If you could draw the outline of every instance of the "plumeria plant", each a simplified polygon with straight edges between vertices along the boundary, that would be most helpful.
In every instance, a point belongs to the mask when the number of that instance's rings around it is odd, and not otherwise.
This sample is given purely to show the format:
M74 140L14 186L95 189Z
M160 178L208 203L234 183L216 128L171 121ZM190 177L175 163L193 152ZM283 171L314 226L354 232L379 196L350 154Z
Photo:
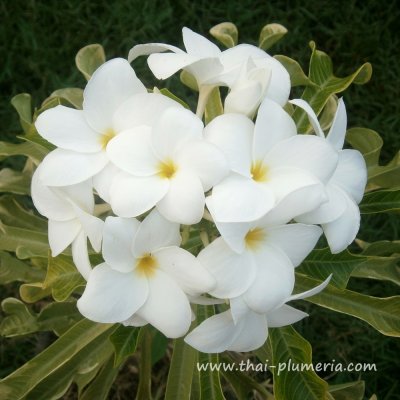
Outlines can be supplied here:
M50 330L58 337L43 351L0 382L1 399L60 399L74 383L78 399L106 399L120 368L133 354L138 355L139 376L135 398L202 399L246 398L252 392L256 398L280 399L364 399L364 387L361 381L332 386L313 371L271 371L273 381L261 382L244 371L196 370L197 363L234 362L242 351L262 363L312 363L311 345L291 325L308 316L296 300L303 299L317 305L364 320L385 335L400 336L399 297L377 298L345 289L350 278L368 278L400 283L397 266L399 242L368 243L357 238L361 213L380 213L400 209L399 156L387 165L379 166L380 138L376 132L362 128L347 129L346 107L340 94L352 84L365 84L373 72L368 62L343 79L334 75L330 57L310 42L311 56L308 76L296 61L284 55L271 56L266 51L288 31L279 24L269 24L261 30L259 47L238 43L238 29L230 22L212 27L210 34L228 49L223 50L206 38L187 28L182 29L184 49L162 43L136 44L125 58L106 59L101 45L88 45L78 52L75 63L88 81L85 89L65 88L57 90L32 114L30 95L20 94L12 99L24 130L19 143L1 143L1 157L25 156L22 170L4 168L1 172L0 238L0 283L21 282L19 298L7 298L1 303L4 313L0 333L8 338ZM195 111L163 86L163 81L180 72L181 83L189 87L198 101ZM151 365L164 356L170 361L169 374L157 392L151 389ZM159 87L146 88L135 72L135 59L145 56Z

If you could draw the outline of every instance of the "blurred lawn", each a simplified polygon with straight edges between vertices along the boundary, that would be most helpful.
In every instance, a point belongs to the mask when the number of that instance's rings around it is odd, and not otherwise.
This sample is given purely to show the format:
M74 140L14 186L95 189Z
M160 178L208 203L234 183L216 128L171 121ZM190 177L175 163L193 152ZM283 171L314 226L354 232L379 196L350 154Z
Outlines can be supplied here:
M18 120L9 103L10 97L21 92L32 93L36 106L54 90L63 87L84 85L84 80L75 68L74 59L76 52L87 43L101 43L105 48L107 57L126 56L133 44L158 41L181 45L181 26L187 26L202 34L208 35L208 29L219 22L232 21L239 27L240 42L257 43L259 31L266 23L279 22L289 29L288 35L271 50L275 54L284 54L297 59L306 70L310 53L308 42L312 40L332 57L338 75L349 73L366 61L371 62L374 70L371 82L365 86L352 86L345 94L350 126L364 126L378 131L386 141L382 156L386 163L400 147L400 38L398 26L400 7L397 1L372 0L368 1L342 0L333 2L317 0L306 1L269 1L232 0L225 3L218 1L155 1L121 0L117 1L51 0L0 0L0 123L0 139L10 139L19 131ZM361 378L367 379L367 395L377 392L379 400L400 399L396 370L400 348L398 340L383 337L365 324L356 320L308 306L313 316L297 326L315 347L315 359L327 362L333 359L344 361L377 362L378 373L361 374ZM398 220L385 216L364 218L360 237L365 240L393 239L399 236ZM23 362L32 343L21 348L17 339L14 345L0 348L1 363L7 367L1 369L2 375ZM394 295L395 287L386 284L355 281L351 283L353 289L380 296ZM146 68L145 60L138 60L135 67L139 76L149 87L157 83ZM358 375L343 373L332 378L336 382L358 379ZM176 85L176 79L168 83L177 94L186 95L186 91Z

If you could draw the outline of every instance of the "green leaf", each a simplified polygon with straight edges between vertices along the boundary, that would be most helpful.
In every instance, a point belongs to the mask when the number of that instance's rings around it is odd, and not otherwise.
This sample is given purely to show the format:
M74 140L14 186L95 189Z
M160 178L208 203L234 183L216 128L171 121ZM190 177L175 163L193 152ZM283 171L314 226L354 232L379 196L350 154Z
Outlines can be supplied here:
M161 94L165 95L165 96L170 98L177 102L187 109L190 109L189 105L181 99L166 88L159 89L161 90L155 88L153 92L155 93L159 92ZM156 90L157 89L157 91Z
M75 59L76 65L78 69L84 76L88 81L96 69L106 61L105 54L103 47L99 44L90 44L80 49L77 54Z
M208 98L205 110L205 123L207 124L211 121L216 117L223 114L223 107L220 94L220 91L218 87L215 87L211 92Z
M327 131L331 126L333 122L335 114L336 114L338 102L338 99L336 95L331 95L328 100L321 114L319 119L320 125L322 130Z
M191 74L185 70L182 70L180 74L180 79L183 84L193 90L198 92L199 90L196 78Z
M164 400L190 400L191 386L192 384L193 372L197 358L197 351L185 343L183 339L176 339L174 343L173 353L169 371L165 396Z
M333 73L333 67L331 58L325 53L316 49L315 42L310 42L312 53L310 61L309 78L315 85L308 85L303 93L302 98L308 102L318 116L326 104L331 95L343 92L352 83L363 84L369 81L372 73L372 69L371 64L365 63L353 73L346 77L342 78L336 77ZM311 131L311 126L308 120L307 114L301 109L297 107L293 115L294 120L296 121L299 132L303 133L307 133Z
M400 337L400 296L396 296L384 298L379 298L365 295L344 289L339 289L329 284L322 292L305 300L307 301L338 312L353 316L366 322L383 334L389 336ZM296 292L302 292L311 289L322 282L300 274L296 274Z
M110 340L114 348L115 357L114 358L114 367L118 367L125 361L127 357L133 354L136 350L137 343L140 330L141 329L133 327L120 325L113 333L110 337Z
M20 286L19 291L20 296L22 300L28 303L34 303L50 295L51 293L51 288L43 289L43 285L42 282L37 282L33 283L27 283Z
M29 133L32 129L32 103L30 94L22 93L15 96L11 99L11 103L13 107L14 107L18 114L20 119L20 123L25 133Z
M381 191L376 191L365 194L363 199L360 205L360 212L364 214L383 213L381 212L400 211L400 190L379 190Z
M30 195L30 187L31 177L24 173L7 168L0 169L0 192L8 192L21 195Z
M169 342L169 340L167 337L157 330L155 330L152 341L151 362L152 367L156 363L163 358L167 350Z
M387 165L383 166L376 165L368 169L368 184L371 185L380 187L385 188L394 188L400 186L400 150L394 157Z
M6 284L17 281L22 282L33 282L44 279L45 272L42 270L33 266L29 265L6 252L0 250L0 284Z
M218 24L211 28L209 32L216 39L228 48L234 47L238 41L238 30L235 24L228 22L224 22L219 24Z
M11 400L18 400L23 398L38 384L67 364L76 355L82 350L86 348L104 333L111 333L114 328L112 324L99 324L84 319L76 324L46 349L7 377L0 381L0 398ZM99 344L95 343L94 349L98 350Z
M26 141L36 145L40 147L42 152L45 152L46 154L51 151L55 149L57 147L52 144L39 135L35 128L31 130L33 131L22 136L18 136L18 138Z
M312 365L312 350L310 344L290 326L282 328L269 329L269 339L271 343L272 353L272 364L277 367L272 369L274 380L274 395L276 400L298 399L307 400L321 400L328 399L327 392L328 384L322 379L312 370L294 370L287 368L283 370L278 368L291 362L293 369L295 365L301 366L304 365Z
M363 400L365 391L365 381L357 381L355 382L351 382L342 384L332 385L329 386L329 391L333 396L335 400Z
M0 156L8 157L10 156L21 155L29 157L36 164L42 161L47 153L41 146L38 146L33 143L28 142L15 144L16 143L0 142Z
M53 103L49 103L55 101L60 104L68 106L72 106L77 109L81 110L83 103L83 90L80 88L63 88L55 91L43 102L42 107L46 108Z
M283 38L283 37L288 31L283 25L276 23L272 23L264 26L260 32L259 41L259 47L264 50L268 50L271 47L277 42Z
M368 167L378 165L379 161L380 153L383 145L383 141L381 137L377 132L370 129L357 127L347 130L346 137L346 141L355 149L359 150L362 154L365 160Z
M274 58L278 60L285 68L288 72L290 76L291 84L292 87L298 86L302 86L315 85L308 77L304 72L302 68L298 62L286 56L282 55L275 55Z
M400 253L400 240L391 241L383 240L384 241L379 241L371 243L363 242L363 255L388 256L392 255L395 253Z
M152 334L150 326L146 326L141 329L140 334L139 340L140 344L140 352L139 375L139 380L138 387L136 395L136 400L147 399L152 399L151 392L152 374L151 367L152 339Z

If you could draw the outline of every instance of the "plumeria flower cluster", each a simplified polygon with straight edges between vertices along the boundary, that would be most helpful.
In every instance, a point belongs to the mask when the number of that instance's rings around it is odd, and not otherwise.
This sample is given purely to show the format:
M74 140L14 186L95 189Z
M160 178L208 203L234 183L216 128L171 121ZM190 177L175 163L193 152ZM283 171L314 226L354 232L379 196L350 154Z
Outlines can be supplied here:
M152 325L171 339L186 335L195 317L191 304L215 305L219 312L201 323L185 337L186 343L203 352L248 351L258 348L265 342L269 328L295 323L307 315L286 303L316 294L328 284L329 278L320 285L305 292L294 295L295 270L313 249L323 233L333 253L341 252L354 240L360 225L359 205L366 185L366 168L361 153L343 148L347 122L344 102L340 99L330 131L325 135L312 108L302 99L289 100L290 77L283 65L259 48L244 43L224 51L203 37L184 27L183 36L185 51L170 45L160 43L137 45L130 51L128 59L116 58L105 63L94 72L85 89L82 110L77 110L59 105L40 114L35 123L39 135L56 146L37 168L32 180L32 196L36 209L49 219L49 243L54 257L71 245L74 264L88 283L77 304L80 311L86 318L103 323L122 323L129 326ZM200 99L195 113L156 90L149 92L136 75L129 62L142 55L148 55L148 64L157 79L166 79L182 69L196 80ZM228 87L223 113L204 126L203 113L212 90L220 86ZM210 242L202 236L204 247L197 255L188 251L182 237L199 232L199 223L219 235ZM308 114L315 134L299 134L294 121L284 107L289 102ZM104 262L92 267L90 262L89 252L101 252ZM107 214L96 213L95 201L109 206Z

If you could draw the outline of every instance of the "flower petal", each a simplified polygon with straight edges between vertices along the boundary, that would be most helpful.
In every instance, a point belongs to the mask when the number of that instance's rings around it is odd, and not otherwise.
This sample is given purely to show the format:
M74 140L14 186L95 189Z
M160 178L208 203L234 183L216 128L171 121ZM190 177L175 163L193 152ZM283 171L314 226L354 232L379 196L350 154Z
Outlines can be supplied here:
M108 216L105 221L103 233L103 244L102 253L105 261L111 268L121 272L129 272L134 270L135 262L135 258L131 251L131 249L134 237L140 225L139 221L133 218L123 218Z
M146 88L138 78L127 60L120 58L115 58L101 65L94 73L88 83L84 91L83 112L88 122L96 131L104 133L108 130L113 128L112 120L114 113L121 104L132 95L140 93L147 93Z
M198 259L203 267L216 279L216 287L208 292L216 298L229 298L236 297L244 293L253 282L256 272L256 268L252 258L246 251L242 254L237 254L231 250L222 238L217 238L198 254Z
M82 210L78 207L74 205L75 212L78 219L84 232L88 237L94 250L97 252L100 252L104 223L101 219L94 216Z
M164 53L162 54L151 54L148 58L147 62L150 69L154 75L158 79L166 79L168 78L180 70L194 63L200 59L195 56L184 53Z
M224 154L228 161L231 170L245 176L250 176L250 171L252 159L251 154L251 149L253 137L254 124L251 120L243 115L237 114L224 114L212 120L206 127L204 131L204 135L207 140L217 146Z
M297 129L293 120L282 107L270 99L266 98L262 103L258 111L257 116L254 133L253 152L253 160L263 160L268 151L272 149L274 145L297 134Z
M108 160L104 152L94 153L79 153L72 151L60 149L55 149L46 156L43 160L41 166L40 178L45 185L52 186L66 186L76 184L84 181L90 178L102 170L107 165Z
M115 214L122 217L135 217L151 209L158 201L164 197L168 190L169 186L169 181L156 176L146 177L135 177L124 172L122 172L116 175L111 186L111 206Z
M159 201L156 206L159 212L170 221L188 225L200 222L204 212L205 198L202 184L197 176L188 171L182 171L178 170L175 174L173 178L169 179L169 189L165 196Z
M106 151L109 158L112 163L122 170L136 176L146 176L155 175L158 171L158 166L160 162L155 155L151 145L151 129L145 126L141 126L133 129L127 130L119 134L108 143Z
M159 213L157 209L153 209L140 224L134 237L131 246L134 254L138 257L140 257L147 253L152 253L163 247L174 246L179 246L181 242L180 229L179 224L167 220Z
M295 99L290 101L290 103L295 105L299 107L304 110L307 114L307 115L316 135L322 138L325 138L324 132L322 130L319 122L317 116L311 106L305 101L301 99Z
M338 159L337 153L325 139L310 135L297 135L279 142L269 151L265 159L266 164L272 167L293 167L301 169L312 174L325 184L332 175L337 165Z
M77 269L84 279L88 280L91 273L92 269L88 253L87 242L87 237L83 231L80 232L72 243L72 253L73 261Z
M367 181L367 170L364 158L357 150L346 149L339 152L339 160L338 165L330 181L330 183L340 187L354 199L357 204L361 202Z
M118 168L111 163L108 163L104 169L103 169L97 174L93 178L93 186L97 193L105 202L110 203L110 188L114 178L120 171Z
M189 141L202 139L203 123L197 116L187 109L170 108L165 111L157 122L152 133L152 144L157 155L162 161L170 159L175 160L174 156L181 147Z
M258 219L267 213L273 206L275 202L275 198L272 191L263 184L260 184L250 179L234 173L232 173L220 183L213 187L212 195L208 197L206 202L215 221L224 222L244 222Z
M148 281L144 278L139 278L135 273L121 273L110 268L107 264L103 263L94 268L89 277L85 290L83 294L77 303L78 308L81 314L92 321L104 323L112 323L124 321L130 317L142 306L148 297L149 293Z
M281 327L293 324L308 316L308 314L285 304L280 307L274 310L270 311L266 314L267 323L270 328Z
M188 53L200 57L218 57L221 52L219 48L213 43L204 37L199 34L194 32L190 29L186 27L183 27L182 32L183 39L184 45Z
M62 221L48 220L48 237L49 243L52 253L52 257L56 257L58 255L68 247L74 240L80 231L81 229L81 225L77 219L73 219L66 221Z
M207 292L213 288L215 284L215 280L205 268L201 264L197 258L187 251L178 247L174 246L172 247L164 248L154 253L160 268L163 271L177 283L185 293L194 296Z
M89 153L101 151L102 147L101 140L101 135L93 130L87 123L84 116L83 111L74 109L59 105L40 114L35 122L35 126L41 136L58 147L63 149Z
M158 269L154 275L148 280L149 286L149 295L145 303L138 311L138 315L146 320L165 335L170 338L175 338L183 336L189 329L191 322L191 309L188 299L178 285L166 274L162 271Z
M346 110L343 98L339 98L338 104L335 116L332 125L328 134L327 139L332 145L336 150L341 150L343 147L346 133L347 121L347 117Z
M191 141L182 146L182 147L177 155L177 164L186 170L191 171L194 175L198 176L202 183L204 191L208 191L213 186L221 181L228 173L228 166L226 158L220 150L214 145L205 141L195 140L197 141Z
M294 285L294 268L289 258L281 251L271 246L263 246L252 253L257 267L256 275L253 283L244 294L243 297L248 306L254 311L263 314L275 308L285 302L292 292Z
M147 44L142 44L136 45L129 51L128 58L129 64L134 60L140 56L144 56L149 55L154 53L158 53L166 51L171 51L175 53L183 53L185 52L177 47L161 43L151 43Z
M333 221L322 225L327 240L332 253L336 254L346 249L354 240L359 230L360 224L360 212L357 205L349 196L344 193L347 202L347 206L344 212L340 217Z
M331 274L323 282L315 287L304 292L293 295L292 295L286 300L289 301L301 299L302 299L310 297L322 291L329 283L332 276L332 274Z

